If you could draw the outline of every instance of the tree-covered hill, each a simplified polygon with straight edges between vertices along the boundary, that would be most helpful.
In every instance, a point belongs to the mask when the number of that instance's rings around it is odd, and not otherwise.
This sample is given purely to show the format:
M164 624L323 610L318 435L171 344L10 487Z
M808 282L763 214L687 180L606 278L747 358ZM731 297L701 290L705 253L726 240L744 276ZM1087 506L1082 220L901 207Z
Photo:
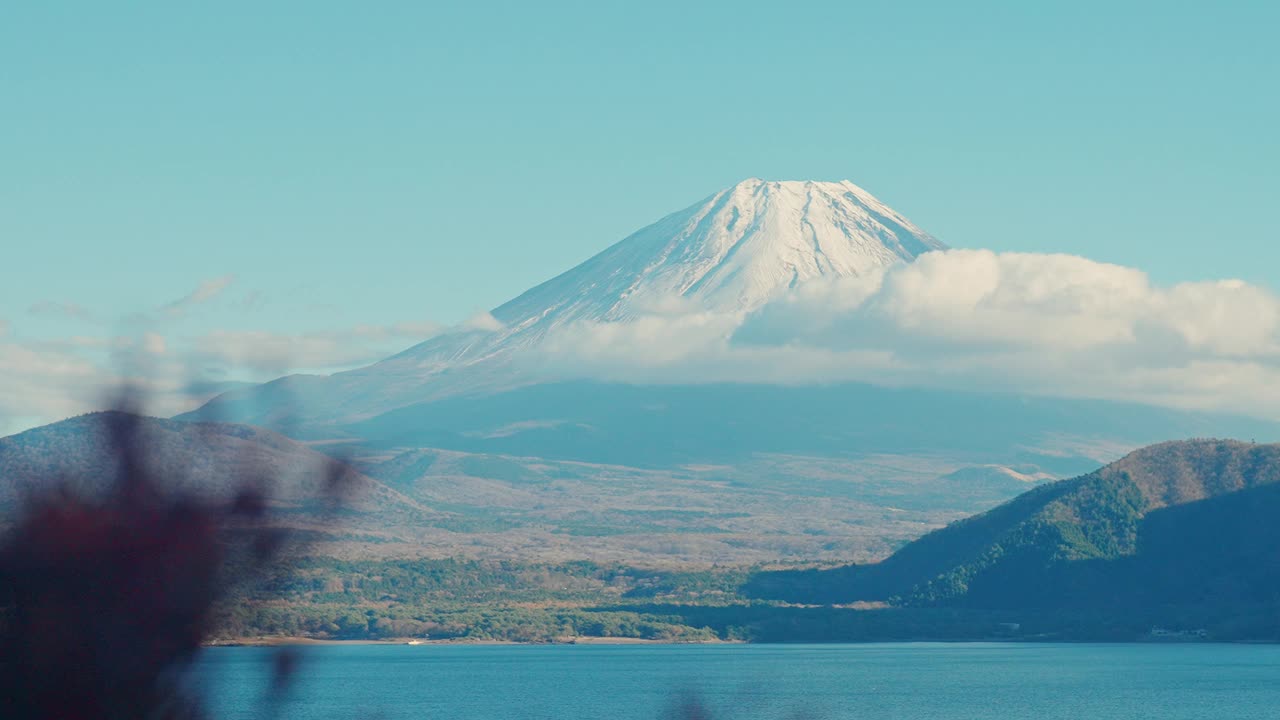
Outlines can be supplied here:
M1274 585L1276 531L1267 519L1280 516L1280 446L1216 440L1167 442L1141 449L1106 467L1081 477L1041 486L987 512L937 530L908 545L880 563L827 570L784 571L757 574L745 587L749 596L805 603L844 603L856 601L889 601L898 605L996 608L1077 607L1111 604L1177 604L1199 598L1221 602L1254 599Z

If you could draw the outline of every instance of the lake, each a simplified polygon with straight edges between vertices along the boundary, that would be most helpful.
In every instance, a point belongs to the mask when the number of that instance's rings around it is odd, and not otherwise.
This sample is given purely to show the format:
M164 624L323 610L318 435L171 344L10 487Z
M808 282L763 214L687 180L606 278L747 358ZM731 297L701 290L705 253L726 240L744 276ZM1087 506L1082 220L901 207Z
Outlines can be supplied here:
M659 645L603 646L332 645L303 647L300 674L282 713L286 720L440 718L451 720L533 719L542 720L656 720L669 717L683 699L696 694L714 718L774 719L947 720L998 718L1002 720L1225 719L1274 718L1280 710L1280 646L1179 644L1159 645L906 643L851 645ZM214 719L263 718L257 702L266 686L271 648L210 648L201 663L201 676L214 696Z

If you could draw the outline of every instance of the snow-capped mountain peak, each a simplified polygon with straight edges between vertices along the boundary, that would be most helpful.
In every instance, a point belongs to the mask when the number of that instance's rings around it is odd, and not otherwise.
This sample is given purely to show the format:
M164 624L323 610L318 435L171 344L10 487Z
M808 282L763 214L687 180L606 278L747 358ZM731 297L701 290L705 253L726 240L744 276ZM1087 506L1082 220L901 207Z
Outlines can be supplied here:
M373 365L323 378L295 379L290 387L305 385L316 418L359 418L415 402L527 382L512 362L521 351L540 345L545 338L576 323L623 323L673 306L704 313L745 315L794 287L815 279L864 275L945 246L861 188L849 182L769 181L753 178L738 183L634 233L577 266L533 288L492 311L484 327L468 326L436 337ZM210 412L232 400L210 402Z
M788 289L814 278L858 276L945 246L852 182L770 181L750 178L642 229L567 272L532 289L492 312L513 332L578 320L623 321L674 298L682 298L700 310L723 312L752 311Z

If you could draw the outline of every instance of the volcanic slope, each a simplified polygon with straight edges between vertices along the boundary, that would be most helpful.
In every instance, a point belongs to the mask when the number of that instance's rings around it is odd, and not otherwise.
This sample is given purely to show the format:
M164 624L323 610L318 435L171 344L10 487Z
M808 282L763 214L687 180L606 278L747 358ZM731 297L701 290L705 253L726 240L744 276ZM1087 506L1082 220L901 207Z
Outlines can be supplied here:
M495 392L538 380L512 365L513 355L538 345L552 333L576 323L623 323L676 304L705 313L749 313L790 289L813 280L861 276L946 246L861 188L849 182L769 181L750 178L644 228L577 266L493 310L491 326L447 332L371 366L330 376L292 376L222 395L187 417L226 420L317 433L405 406L460 394Z

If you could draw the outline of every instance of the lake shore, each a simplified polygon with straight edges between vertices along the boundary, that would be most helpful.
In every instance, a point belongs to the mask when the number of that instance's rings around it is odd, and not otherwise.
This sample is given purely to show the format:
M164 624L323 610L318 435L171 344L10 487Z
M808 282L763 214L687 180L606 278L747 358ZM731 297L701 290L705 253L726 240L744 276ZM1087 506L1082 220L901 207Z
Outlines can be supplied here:
M535 645L657 645L680 644L742 644L741 641L717 640L679 641L622 637L565 637L546 642L524 642L500 640L465 639L431 639L409 638L387 639L322 639L303 637L274 636L268 637L233 638L205 642L204 647L265 647L319 645Z

